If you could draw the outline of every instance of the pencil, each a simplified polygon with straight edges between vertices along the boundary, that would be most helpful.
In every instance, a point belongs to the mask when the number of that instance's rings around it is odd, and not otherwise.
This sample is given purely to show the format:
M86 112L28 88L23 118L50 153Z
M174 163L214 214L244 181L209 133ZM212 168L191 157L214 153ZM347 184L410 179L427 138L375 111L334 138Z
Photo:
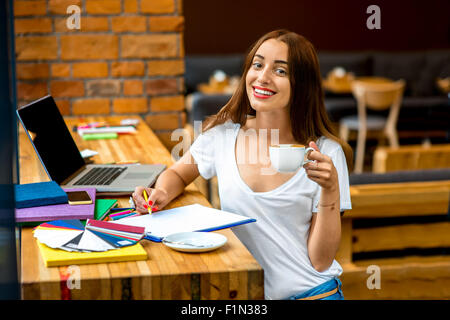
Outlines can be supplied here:
M148 200L148 198L146 190L143 191L144 198L147 204L148 205L149 205ZM147 209L148 209L148 213L151 214L152 214L152 210L150 205Z
M137 214L134 212L130 212L132 213L129 213L117 216L111 217L110 217L113 221L117 220L131 216L133 216Z
M133 212L133 210L123 210L125 211L116 212L112 214L108 215L111 217L120 216L120 215L127 214Z

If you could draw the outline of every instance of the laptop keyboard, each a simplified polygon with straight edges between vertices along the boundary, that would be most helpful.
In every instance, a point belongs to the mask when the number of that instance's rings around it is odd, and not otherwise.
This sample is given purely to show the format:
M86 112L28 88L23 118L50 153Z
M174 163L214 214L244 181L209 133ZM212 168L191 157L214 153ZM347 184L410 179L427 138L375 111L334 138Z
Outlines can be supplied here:
M96 167L91 169L88 173L74 183L74 185L108 185L112 183L117 177L127 169L127 167L115 167L111 168L105 167Z

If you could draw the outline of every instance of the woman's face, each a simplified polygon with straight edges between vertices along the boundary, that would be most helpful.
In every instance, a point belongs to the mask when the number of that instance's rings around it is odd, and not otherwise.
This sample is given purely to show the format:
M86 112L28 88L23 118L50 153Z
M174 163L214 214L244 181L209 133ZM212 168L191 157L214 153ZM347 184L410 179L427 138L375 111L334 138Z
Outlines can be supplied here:
M262 43L258 49L253 59L252 64L246 75L246 89L250 104L255 111L273 111L287 108L290 100L291 90L288 70L288 47L284 42L274 39L270 39Z

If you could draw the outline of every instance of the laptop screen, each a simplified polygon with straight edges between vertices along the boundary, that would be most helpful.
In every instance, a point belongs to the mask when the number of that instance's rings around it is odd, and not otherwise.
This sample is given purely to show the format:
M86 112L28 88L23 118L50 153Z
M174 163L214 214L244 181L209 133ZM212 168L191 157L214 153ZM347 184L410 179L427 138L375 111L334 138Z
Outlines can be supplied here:
M72 174L82 167L85 163L69 131L59 110L51 96L47 96L20 108L17 111L20 120L25 130L28 134L40 159L51 179L60 184Z

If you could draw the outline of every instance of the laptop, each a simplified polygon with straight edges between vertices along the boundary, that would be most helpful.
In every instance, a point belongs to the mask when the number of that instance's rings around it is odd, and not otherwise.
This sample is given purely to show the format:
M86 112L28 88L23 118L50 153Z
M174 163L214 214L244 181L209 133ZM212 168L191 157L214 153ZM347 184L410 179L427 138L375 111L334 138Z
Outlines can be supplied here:
M49 178L63 187L96 188L97 193L124 194L131 194L137 186L152 186L159 175L167 167L161 164L147 165L106 165L86 164L78 149L54 100L51 96L46 96L22 107L17 110L17 114Z

